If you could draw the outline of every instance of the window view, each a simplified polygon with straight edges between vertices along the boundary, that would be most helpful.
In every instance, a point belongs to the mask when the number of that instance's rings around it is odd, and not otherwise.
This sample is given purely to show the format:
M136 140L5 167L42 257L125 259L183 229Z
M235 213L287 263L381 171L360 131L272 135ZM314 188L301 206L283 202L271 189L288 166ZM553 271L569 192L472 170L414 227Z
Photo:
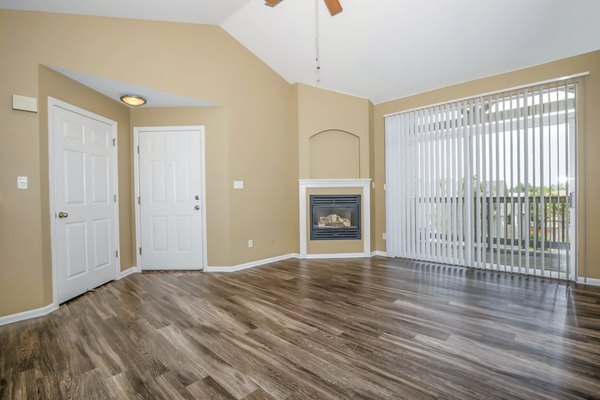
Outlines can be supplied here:
M386 119L386 147L388 219L388 246L397 256L532 274L565 277L570 274L570 248L573 240L571 206L575 187L576 83L563 81L550 84L464 100L392 116Z

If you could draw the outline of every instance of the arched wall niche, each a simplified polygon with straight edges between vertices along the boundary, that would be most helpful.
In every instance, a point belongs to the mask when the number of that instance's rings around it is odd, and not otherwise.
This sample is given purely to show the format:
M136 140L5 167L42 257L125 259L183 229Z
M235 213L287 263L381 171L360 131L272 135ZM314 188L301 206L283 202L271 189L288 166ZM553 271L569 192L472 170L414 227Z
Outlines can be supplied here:
M328 129L317 133L309 137L309 169L310 179L358 179L360 176L360 137L350 132L336 129Z

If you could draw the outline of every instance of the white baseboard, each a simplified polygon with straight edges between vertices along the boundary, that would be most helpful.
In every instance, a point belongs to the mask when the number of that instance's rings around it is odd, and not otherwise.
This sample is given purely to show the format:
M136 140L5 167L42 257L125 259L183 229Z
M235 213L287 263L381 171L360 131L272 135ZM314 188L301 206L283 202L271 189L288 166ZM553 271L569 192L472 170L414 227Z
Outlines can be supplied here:
M580 284L590 285L595 286L600 286L600 279L592 278L577 277L577 283Z
M44 307L36 309L0 317L0 326L17 322L33 318L44 316L58 309L59 306L56 304L51 304Z
M285 260L293 258L298 258L298 255L295 253L291 253L285 255L273 257L232 266L209 266L204 269L205 272L234 272L256 267L267 264Z
M120 272L117 278L117 280L123 279L124 278L134 273L138 273L141 272L141 268L135 267L137 266L133 266L129 268L128 268L125 270Z
M46 306L41 308L40 308L0 317L0 326L47 315L59 308L59 304L50 304ZM131 274L141 272L139 268L135 267L132 267L120 272L117 277L117 281L124 278Z
M295 253L290 253L285 255L273 257L261 260L230 266L209 266L204 269L205 272L234 272L248 269L267 264L294 258L299 259L332 259L355 258L368 258L376 255L381 256L385 256L385 252L376 251L372 253L342 253L320 254L310 254L302 255Z
M232 272L244 270L256 267L263 265L294 258L299 259L322 259L345 258L367 258L371 256L385 256L385 252L375 251L369 254L361 253L345 253L323 254L310 254L303 256L293 253L231 266L209 266L204 269L205 272ZM44 307L11 315L0 317L0 326L29 319L44 316L60 308L57 304L51 304ZM133 266L119 273L117 280L122 279L132 274L141 272L141 268ZM600 280L596 279L588 279L587 284L600 286Z
M387 257L386 252L384 251L374 251L370 253L373 258L374 256Z
M371 257L370 253L333 253L329 254L311 254L301 255L297 258L306 259L328 259L351 258L367 258Z

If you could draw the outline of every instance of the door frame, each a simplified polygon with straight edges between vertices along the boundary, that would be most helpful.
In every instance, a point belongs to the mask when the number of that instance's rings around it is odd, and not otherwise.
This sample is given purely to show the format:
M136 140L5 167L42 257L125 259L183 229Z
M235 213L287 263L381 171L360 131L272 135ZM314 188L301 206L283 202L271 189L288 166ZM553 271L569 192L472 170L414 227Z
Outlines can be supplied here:
M113 232L116 243L115 246L118 255L115 262L115 280L119 278L121 266L121 259L119 219L118 166L118 126L117 122L84 109L52 97L48 95L48 155L49 177L49 200L50 234L51 265L52 275L52 303L55 307L59 307L58 294L58 289L57 252L55 248L57 236L56 229L57 227L55 203L55 186L56 180L54 164L55 158L54 149L56 133L54 129L54 108L57 107L109 125L111 128L114 146L113 169L113 185L112 189L116 197L116 201L112 201L112 208L115 221L113 228Z
M135 249L136 265L136 271L142 271L142 258L143 254L140 254L141 242L141 206L138 200L140 195L139 145L139 137L140 133L157 131L166 132L179 132L192 131L200 133L200 140L201 174L201 192L200 196L201 200L202 248L202 267L198 270L205 270L208 264L207 250L206 185L205 126L201 125L193 126L142 126L133 128L133 144L134 184L135 221L136 245Z

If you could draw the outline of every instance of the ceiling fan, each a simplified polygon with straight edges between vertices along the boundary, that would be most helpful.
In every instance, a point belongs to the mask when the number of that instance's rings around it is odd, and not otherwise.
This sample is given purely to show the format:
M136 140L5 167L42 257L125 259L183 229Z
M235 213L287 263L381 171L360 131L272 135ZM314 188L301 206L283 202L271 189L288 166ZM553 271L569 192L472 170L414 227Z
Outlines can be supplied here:
M332 17L338 14L343 11L343 10L339 1L340 0L324 0L325 3ZM268 6L273 7L279 4L279 3L284 0L265 0L265 4Z

